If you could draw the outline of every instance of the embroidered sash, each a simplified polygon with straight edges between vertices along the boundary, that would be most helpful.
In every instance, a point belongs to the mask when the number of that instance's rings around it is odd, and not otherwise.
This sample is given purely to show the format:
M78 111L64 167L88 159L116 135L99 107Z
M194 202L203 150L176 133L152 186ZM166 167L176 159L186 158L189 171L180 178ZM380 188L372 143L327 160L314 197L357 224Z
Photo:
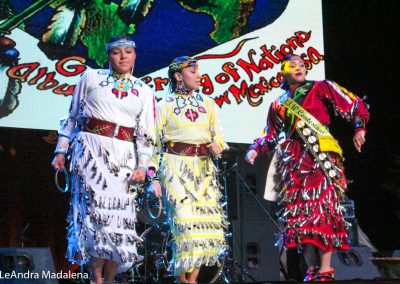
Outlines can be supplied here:
M337 141L323 125L313 116L301 106L292 99L288 97L282 105L287 108L290 112L294 114L310 128L318 134L319 145L322 152L333 152L338 153L342 158L342 150Z

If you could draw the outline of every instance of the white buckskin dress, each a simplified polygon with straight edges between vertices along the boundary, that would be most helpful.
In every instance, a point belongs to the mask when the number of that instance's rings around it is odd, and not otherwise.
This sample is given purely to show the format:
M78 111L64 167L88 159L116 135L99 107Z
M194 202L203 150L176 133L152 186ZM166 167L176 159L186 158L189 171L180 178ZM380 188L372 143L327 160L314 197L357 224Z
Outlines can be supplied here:
M71 178L71 207L68 217L69 228L67 237L68 241L67 259L80 265L87 263L90 257L109 259L118 262L118 272L123 272L129 269L138 258L136 246L138 238L135 228L136 218L136 209L134 195L129 191L128 182L133 171L137 167L147 168L153 150L155 114L155 106L154 95L150 87L140 80L131 75L125 78L117 78L108 70L91 70L85 71L76 87L71 104L68 117L61 121L61 125L56 153L65 153L67 148L70 148L71 162L70 168ZM122 127L135 128L137 151L129 133L123 133L119 127L119 137L108 137L101 134L106 126L98 125L90 131L83 130L89 117L115 124Z

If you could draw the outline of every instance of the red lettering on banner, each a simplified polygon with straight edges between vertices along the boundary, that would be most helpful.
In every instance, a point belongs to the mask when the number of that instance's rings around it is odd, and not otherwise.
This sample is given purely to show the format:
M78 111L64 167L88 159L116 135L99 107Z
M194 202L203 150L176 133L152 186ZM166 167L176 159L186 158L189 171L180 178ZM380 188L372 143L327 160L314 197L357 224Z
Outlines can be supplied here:
M38 84L36 88L39 90L47 90L52 89L54 94L67 96L72 95L76 85L63 84L59 85L59 81L55 77L58 71L61 75L69 77L78 75L86 70L87 66L82 64L78 64L68 65L71 61L77 61L81 63L85 63L85 58L76 56L71 56L59 60L55 65L57 71L48 72L48 67L40 67L40 64L38 62L19 64L21 65L14 66L8 69L7 74L10 78L16 79L22 82L26 82L30 85ZM37 71L37 74L28 80L28 77L35 71ZM38 82L44 77L44 81L40 83Z
M275 88L277 88L281 85L282 81L282 77L279 72L275 77L271 77L268 82L264 77L260 77L259 82L255 84L247 85L246 80L243 80L239 89L236 85L231 85L228 90L235 97L237 104L240 104L244 98L246 98L250 106L255 107L261 104L263 100L263 96L268 92ZM230 99L227 97L228 93L224 92L225 97L223 97L223 101L220 96L217 102L220 107L222 107L222 104Z
M62 95L67 96L72 95L75 89L75 85L69 85L64 83L64 84L61 85L55 88L54 88L53 92L58 95Z
M252 49L250 49L248 53L248 58L249 56L250 63L243 60L244 59L239 59L236 63L244 70L250 79L251 82L253 79L253 74L250 70L255 71L253 72L259 73L260 71L253 58L253 55L257 53Z
M293 54L293 50L290 45L284 44L282 46L281 44L280 51L284 56L285 56Z
M311 47L310 46L307 50L307 54L310 59L312 63L313 64L317 64L322 60L324 59L324 56L319 53L315 48Z
M46 67L43 67L38 69L38 74L33 78L28 81L29 86L30 85L33 85L37 83L39 79L40 79L45 76L48 70Z
M169 81L167 78L156 77L155 79L154 77L155 89L156 91L160 91L164 90L163 86L161 85L163 85L167 86Z
M233 51L222 54L206 54L198 57L200 61L212 59L221 66L221 70L211 74L204 74L201 79L202 94L209 96L214 95L214 100L220 108L225 104L230 105L233 97L235 102L239 104L246 99L250 106L256 107L262 103L265 94L279 87L282 82L282 77L278 71L275 76L267 78L261 71L274 70L281 63L285 55L296 53L300 55L304 61L307 70L312 69L313 65L319 64L324 57L315 47L309 46L306 51L301 52L296 49L305 48L306 43L311 39L312 32L297 31L279 45L263 44L257 48L252 48L247 51L243 50L245 44L256 38L248 38L239 42ZM56 74L68 77L77 76L85 71L88 67L84 64L87 59L77 56L70 56L59 60L55 65L55 72L49 72L47 67L41 67L38 62L26 63L8 68L7 75L11 78L26 82L30 85L37 85L38 90L51 90L54 94L67 96L72 95L76 85L60 84ZM141 79L158 93L164 90L168 87L168 78L146 76ZM216 90L223 95L213 94ZM245 56L240 56L240 52L244 52ZM254 79L259 82L252 83ZM225 90L220 90L221 85Z
M247 99L250 106L255 107L262 103L263 99L259 97L261 97L264 93L260 92L259 89L255 88L254 84L253 86L252 84L248 89L248 94Z
M259 83L255 84L255 88L259 89L261 93L265 93L269 91L271 89L272 89L271 85L268 83L264 77L261 77Z
M291 37L286 40L286 43L290 45L293 49L296 49L298 47L304 47L303 43L308 41L311 35L311 31L309 32L308 33L299 31L295 33L295 36Z
M304 53L303 53L299 56L302 58L305 65L305 67L308 71L309 70L312 68L312 64L310 60L308 59L306 54Z
M83 63L86 61L85 58L77 56L70 56L72 57L67 57L60 60L56 63L56 71L62 75L67 77L76 76L84 72L87 68L87 66L82 64L78 65L65 65L71 61L77 61L81 63Z
M215 81L220 84L224 84L228 82L230 79L229 75L225 73L221 72L223 73L219 73L215 78Z
M259 63L259 68L263 70L267 70L274 67L274 64L269 60L265 58L262 58Z
M294 36L289 38L286 40L286 42L291 48L296 49L298 47L304 47L303 43L302 42L298 37Z
M54 79L55 75L55 72L49 72L46 76L45 81L40 84L36 87L40 90L47 90L53 88L58 85L59 82L58 81Z
M231 104L231 102L228 97L228 91L226 91L222 94L224 95L214 97L214 100L219 107L221 108L223 104L224 103Z
M301 56L304 61L306 69L310 70L312 66L318 64L324 57L313 47L308 47L305 52L300 52L296 50L299 48L304 48L306 43L311 39L311 31L297 31L278 46L262 44L258 50L252 48L248 50L245 56L240 57L233 63L233 58L237 56L247 42L256 38L248 38L239 42L233 51L222 54L206 54L196 57L200 61L212 59L217 60L225 59L225 62L220 62L221 66L222 72L211 74L204 74L201 79L202 93L206 95L214 95L214 100L221 109L224 104L230 105L232 100L231 95L238 106L245 100L253 107L259 106L263 101L263 96L267 93L275 89L279 88L283 80L280 72L275 72L276 75L268 78L263 74L258 78L258 82L252 83L256 75L260 74L262 71L273 70L281 63L286 55L297 53ZM155 91L161 91L164 87L166 78L162 78L158 77L153 79L149 76L145 76L142 80L147 83L155 82ZM233 81L226 90L219 91L219 87L226 85L232 79ZM219 95L213 94L216 90L223 95Z
M214 88L211 80L208 74L203 74L200 82L202 87L203 87L202 90L203 94L208 95L212 94L214 92Z
M277 73L276 80L281 84L283 82L283 78L281 73L279 73L281 72Z
M281 84L283 79L282 78L279 72L279 75L281 79L279 82L278 78L272 77L270 81L270 85L274 88L278 88Z
M20 80L22 82L26 82L27 78L39 65L39 63L24 63L26 64L21 64L10 68L7 72L7 75L11 78ZM25 71L23 70L26 69Z
M240 76L237 71L239 70L236 68L234 68L234 64L231 62L225 62L227 63L223 64L222 69L233 78L234 82L237 82L240 78Z
M242 97L245 98L247 94L247 82L244 80L243 79L240 85L240 89L236 86L235 85L231 85L228 89L232 94L235 98L238 105L239 104L242 102Z
M272 52L272 51L276 49L276 48L273 44L269 50L268 50L266 45L263 45L259 48L264 52L260 55L264 58L266 57L274 64L279 64L280 62L280 60L273 55Z
M312 31L307 32L299 31L297 32L295 32L296 37L303 43L306 42L310 39ZM304 45L300 46L300 47L304 47L302 46Z

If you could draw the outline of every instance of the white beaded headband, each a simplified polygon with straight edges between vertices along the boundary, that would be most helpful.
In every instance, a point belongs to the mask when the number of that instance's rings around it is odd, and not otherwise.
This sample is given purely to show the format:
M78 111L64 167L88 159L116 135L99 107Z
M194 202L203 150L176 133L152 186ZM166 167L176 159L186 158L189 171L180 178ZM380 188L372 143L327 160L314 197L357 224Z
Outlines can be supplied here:
M116 42L109 43L106 45L106 49L107 53L113 48L127 47L131 47L136 48L135 42L131 40L123 39L122 40L114 41Z

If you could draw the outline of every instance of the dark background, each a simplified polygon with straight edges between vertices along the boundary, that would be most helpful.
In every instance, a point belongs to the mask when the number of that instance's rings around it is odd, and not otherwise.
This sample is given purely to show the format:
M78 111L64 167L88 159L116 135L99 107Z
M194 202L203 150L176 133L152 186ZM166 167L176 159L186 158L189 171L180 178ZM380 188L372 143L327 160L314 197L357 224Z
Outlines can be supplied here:
M323 0L323 13L326 77L337 82L360 96L368 95L368 104L370 104L371 120L368 126L367 142L361 154L356 153L352 144L353 131L349 124L339 119L334 120L333 133L341 141L346 159L347 176L351 180L349 197L355 200L357 217L361 227L379 250L389 250L400 249L400 238L398 234L400 223L400 211L399 207L400 195L400 162L398 126L399 117L398 113L399 97L395 79L399 80L398 74L400 69L398 41L398 26L400 10L397 1L379 1ZM64 256L66 245L65 236L67 224L65 220L69 205L68 194L63 194L57 191L54 185L54 173L50 166L55 144L48 143L44 140L52 140L47 131L5 128L0 129L0 247L10 247L22 245L15 239L27 224L30 224L26 231L25 246L50 247L57 270L66 266ZM235 204L235 194L229 198ZM235 145L240 149L244 149L245 145ZM234 155L244 155L239 150Z
M335 81L361 96L368 95L367 101L370 105L371 119L367 129L367 142L361 154L355 152L351 142L352 130L342 121L337 121L335 129L339 140L343 146L346 159L347 178L355 181L349 186L350 192L349 196L356 201L356 211L361 228L366 232L375 246L380 250L400 248L399 228L400 222L400 178L399 127L397 123L400 117L398 114L399 96L395 83L399 61L397 53L398 24L400 12L399 5L394 1L336 1L325 0L323 4L324 32L326 77Z

